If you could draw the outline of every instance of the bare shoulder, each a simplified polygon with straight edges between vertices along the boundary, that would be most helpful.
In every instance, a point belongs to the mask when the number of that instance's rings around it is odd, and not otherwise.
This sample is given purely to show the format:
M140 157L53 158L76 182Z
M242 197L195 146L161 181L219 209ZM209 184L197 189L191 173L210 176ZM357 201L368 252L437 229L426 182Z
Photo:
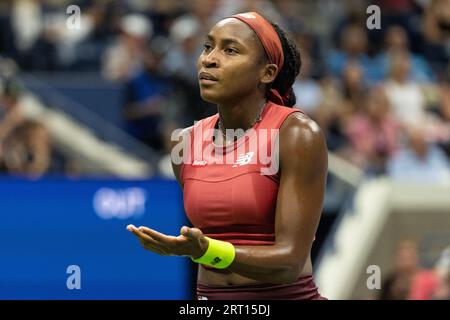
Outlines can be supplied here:
M178 144L183 141L185 141L184 139L190 136L194 126L192 124L192 126L175 130L174 131L171 136L170 147L171 145L171 150Z
M292 144L297 144L304 147L313 144L326 147L325 137L321 129L317 123L306 115L299 112L294 112L288 116L282 125L280 129L280 141L282 144L284 139L285 144L294 145Z
M280 164L285 167L291 167L314 168L327 168L327 149L325 137L322 130L316 122L307 116L298 112L296 112L289 115L281 126L279 139L280 149Z
M181 187L183 187L183 183L181 180L181 171L183 155L183 150L190 145L187 143L189 142L191 133L193 129L193 125L189 127L175 130L171 136L170 143L171 153L170 157L171 157L172 168L175 176L177 180Z

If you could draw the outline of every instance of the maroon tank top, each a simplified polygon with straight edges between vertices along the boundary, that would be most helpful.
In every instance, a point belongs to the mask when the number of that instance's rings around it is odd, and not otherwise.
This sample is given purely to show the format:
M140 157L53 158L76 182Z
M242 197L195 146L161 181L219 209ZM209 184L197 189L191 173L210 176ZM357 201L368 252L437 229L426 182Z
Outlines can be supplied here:
M258 122L232 145L225 147L215 145L213 139L213 130L216 126L219 118L219 114L197 121L191 132L189 146L188 163L184 163L181 167L180 177L183 184L184 206L187 216L194 227L200 228L205 235L215 239L231 242L235 245L262 245L273 244L275 240L274 225L276 204L280 174L275 163L276 154L271 155L278 136L278 130L287 117L294 112L302 112L298 109L283 107L268 101L262 114L262 120Z

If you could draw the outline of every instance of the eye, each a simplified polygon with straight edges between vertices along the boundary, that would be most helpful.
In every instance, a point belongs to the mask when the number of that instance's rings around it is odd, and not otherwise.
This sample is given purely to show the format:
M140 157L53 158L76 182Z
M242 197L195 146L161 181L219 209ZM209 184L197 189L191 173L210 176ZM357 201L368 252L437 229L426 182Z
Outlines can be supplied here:
M212 46L209 42L205 42L204 45L204 51L207 52L211 50L212 48Z
M233 48L227 48L223 51L225 51L225 53L230 54L236 54L238 53L237 49Z

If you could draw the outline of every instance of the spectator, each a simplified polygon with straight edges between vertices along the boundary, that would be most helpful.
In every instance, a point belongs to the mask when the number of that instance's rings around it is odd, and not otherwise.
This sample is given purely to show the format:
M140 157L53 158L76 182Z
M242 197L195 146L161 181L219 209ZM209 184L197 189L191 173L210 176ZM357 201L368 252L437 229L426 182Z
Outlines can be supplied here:
M138 14L130 14L123 17L120 23L121 33L118 37L117 41L107 49L103 58L103 74L108 79L116 81L124 81L128 80L137 72L142 69L147 48L148 42L152 35L152 25L146 16Z
M110 0L94 1L91 7L82 6L82 8L87 7L83 13L82 28L79 30L75 29L65 30L64 36L59 45L61 64L67 69L79 71L98 71L101 67L101 58L104 51L119 35L121 31L121 20L124 13L124 3Z
M173 41L173 45L166 58L163 62L165 69L172 75L174 75L192 83L197 82L197 75L196 66L198 55L203 49L201 44L203 40L198 37L201 28L200 21L194 16L183 16L175 20L170 31L171 37Z
M23 54L22 66L27 70L34 71L34 70L41 71L55 71L61 68L58 57L58 46L61 40L62 34L61 27L62 23L58 24L58 20L47 19L47 22L43 24L41 33L28 51Z
M20 84L16 80L10 79L6 80L0 93L0 143L9 135L12 130L16 127L23 121L23 117L22 112L20 106L20 99L22 91L23 90Z
M126 123L126 129L131 135L145 143L154 149L159 151L164 148L163 139L163 122L164 114L169 114L168 104L169 87L167 81L158 68L159 64L165 55L165 50L160 51L164 46L164 42L154 40L155 45L151 46L143 58L143 68L137 71L125 85L125 103L124 112Z
M170 76L174 87L173 96L174 102L178 107L178 111L180 115L180 120L179 127L184 127L192 125L195 121L213 114L217 111L215 107L208 103L202 100L199 94L199 88L197 74L197 59L203 48L203 38L197 36L203 27L197 17L192 15L187 15L178 18L172 25L170 32L173 43L166 57L162 63L161 68Z
M412 281L419 268L417 247L414 241L410 240L403 240L398 243L395 255L395 264L394 269L386 278L382 285L379 300L407 300L409 296Z
M345 67L343 72L342 87L343 97L345 101L343 107L346 108L346 112L352 113L356 112L360 109L363 102L365 98L367 89L367 85L365 82L366 77L364 76L363 71L360 65L357 62L353 61L348 63Z
M25 53L32 48L33 45L39 37L43 28L42 4L36 0L30 0L28 1L12 1L12 5L9 11L11 18L11 25L14 36L15 43L14 44L21 54Z
M384 91L380 86L371 90L366 99L366 104L363 109L352 115L347 123L346 133L351 145L352 150L350 160L359 166L367 169L374 173L380 174L385 172L385 167L387 160L396 152L399 133L399 128L396 120L392 115L389 102Z
M447 247L442 253L432 270L424 270L416 274L413 280L409 297L412 300L430 300L435 299L450 300L450 247Z
M419 17L417 16L421 10L417 7L424 2L428 2L428 0L423 1L419 0L377 0L373 2L380 7L382 11L382 29L395 25L399 26L407 32L409 38L415 40L412 44L416 47L412 48L415 51L420 44L418 44L418 34L420 31L420 27L418 24Z
M387 78L389 75L389 68L392 63L393 56L398 52L410 52L408 35L404 29L401 26L395 25L388 28L385 35L384 49L375 59L379 67L382 71L380 80ZM411 65L409 79L416 82L422 83L431 81L435 78L433 72L428 62L419 55L410 53L410 61Z
M331 77L327 77L321 78L320 83L322 95L321 103L318 107L313 116L314 119L325 133L329 150L333 151L337 151L348 145L343 128L341 118L341 109L340 107L343 102L342 94L339 88L337 81Z
M327 60L329 72L335 77L341 78L346 67L350 62L354 61L361 65L363 72L368 78L370 80L379 78L378 72L380 71L373 67L371 60L367 54L367 46L368 42L367 35L363 27L354 24L346 26L341 35L340 44L340 49L332 52L328 55Z
M423 127L410 127L407 132L408 143L403 149L398 152L394 158L389 161L388 166L388 175L395 180L405 182L413 182L422 184L427 183L437 183L448 182L450 178L450 169L449 162L443 151L436 146L427 142Z
M37 178L45 174L50 167L51 157L51 150L49 134L46 128L40 123L35 121L27 120L15 128L4 142L4 150L2 162L0 166L5 171L11 174L32 176Z
M17 59L18 57L17 53L17 49L15 45L15 35L12 26L12 19L10 14L9 14L13 5L12 0L6 0L0 2L0 54L4 55L4 56Z
M392 107L397 119L404 125L413 125L417 126L424 122L425 116L425 101L421 87L415 82L410 80L409 76L410 68L410 57L408 52L403 51L401 52L397 52L391 57L390 75L389 80L385 83L385 87L390 104Z
M441 101L440 104L440 108L439 112L444 122L449 123L450 125L450 85L446 84L441 87L440 94Z
M311 76L311 58L309 54L305 51L302 56L302 66L300 74L297 78L293 86L293 89L297 98L297 106L311 116L313 116L321 102L322 98L322 90L320 84L315 80Z
M426 7L423 17L423 27L424 43L422 47L423 53L425 57L432 66L434 71L437 75L438 79L443 80L448 79L448 69L450 53L449 54L448 46L450 39L450 6L448 0L432 0L429 6Z

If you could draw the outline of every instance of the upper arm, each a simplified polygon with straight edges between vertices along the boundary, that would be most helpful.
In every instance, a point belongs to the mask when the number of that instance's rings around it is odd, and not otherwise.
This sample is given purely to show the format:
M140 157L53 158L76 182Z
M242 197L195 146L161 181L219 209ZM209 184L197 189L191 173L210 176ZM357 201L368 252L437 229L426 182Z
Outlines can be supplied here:
M318 226L322 209L327 173L327 149L324 135L316 123L302 114L292 113L286 120L280 128L279 145L279 158L281 170L280 184L278 192L275 223L276 243L286 245L293 259L306 258L310 251L314 236Z
M172 134L170 143L172 168L175 176L177 180L181 187L183 187L183 183L181 180L181 171L183 158L184 154L183 150L189 150L190 146L190 139L191 133L193 126L182 129L175 130Z

